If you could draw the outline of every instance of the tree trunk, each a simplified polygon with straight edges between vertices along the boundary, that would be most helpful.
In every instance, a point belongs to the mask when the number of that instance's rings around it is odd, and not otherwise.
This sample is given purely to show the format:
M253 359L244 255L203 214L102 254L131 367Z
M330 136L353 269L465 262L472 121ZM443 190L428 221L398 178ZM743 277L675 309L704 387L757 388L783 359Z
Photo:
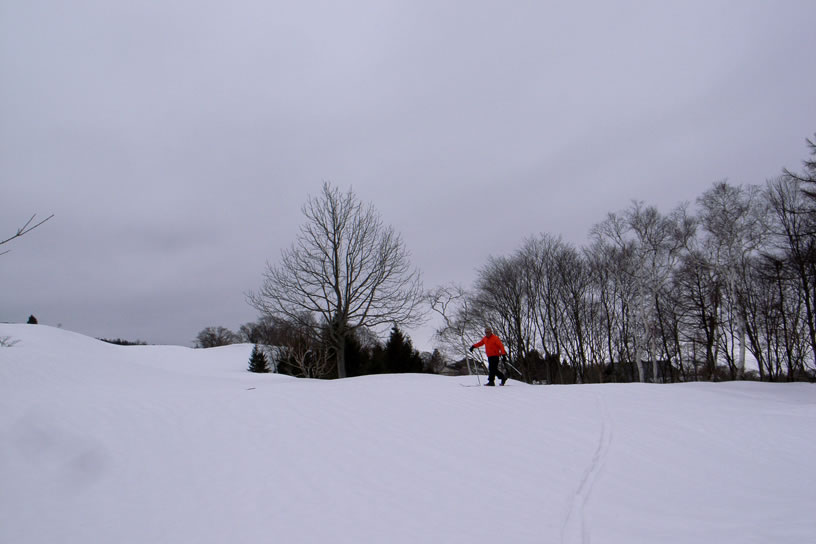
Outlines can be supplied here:
M645 375L643 361L643 356L644 354L642 349L638 348L636 351L636 362L639 374L639 381L645 384Z
M738 369L738 379L743 379L745 370L746 348L746 325L744 316L740 316L739 331L739 339L740 345L738 363L737 361Z
M336 351L337 367L338 378L346 378L347 376L346 372L345 357L345 339L341 339L337 344L339 344L335 347Z

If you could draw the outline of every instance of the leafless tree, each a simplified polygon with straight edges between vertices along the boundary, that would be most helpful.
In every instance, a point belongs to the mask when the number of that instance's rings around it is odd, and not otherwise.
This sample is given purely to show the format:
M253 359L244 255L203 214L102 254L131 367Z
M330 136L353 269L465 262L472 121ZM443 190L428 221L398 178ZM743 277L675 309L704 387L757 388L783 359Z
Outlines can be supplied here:
M657 377L657 365L661 350L659 317L661 305L660 295L667 290L672 274L679 261L686 253L696 231L696 221L688 215L685 205L681 205L668 214L663 216L654 206L644 207L642 203L636 202L627 212L627 222L634 237L638 264L637 273L639 289L639 300L640 330L644 334L640 337L638 363L644 360L645 354L652 363L653 376Z
M524 286L529 315L525 316L532 324L529 337L534 343L534 348L542 354L548 365L553 362L557 363L557 373L547 372L548 379L556 379L563 383L560 361L564 351L565 333L572 334L565 327L566 319L558 264L564 254L573 249L559 238L546 234L540 235L526 239L518 253L519 262L523 270ZM532 374L533 368L522 360L521 367L525 373Z
M477 366L476 359L472 359L469 348L479 336L481 330L484 325L474 308L473 294L456 284L450 284L435 288L426 294L426 300L432 311L438 314L443 320L442 326L435 331L435 338L441 342L441 346L450 359L457 360L462 357L466 362L469 374L479 373L479 367L483 362L479 351L475 356L481 361Z
M293 368L287 369L286 373L309 378L324 378L330 375L334 368L334 363L327 348L318 333L320 329L315 321L314 315L303 315L298 321L290 321L278 320L278 332L281 346L279 350L278 369L287 364Z
M780 259L790 273L789 276L802 295L803 308L806 316L807 334L809 340L811 355L816 355L816 235L812 231L806 194L801 190L801 180L785 175L768 183L767 194L773 214L772 232L774 236L777 254L774 258ZM812 364L816 369L816 361Z
M241 342L255 344L261 344L269 346L275 346L282 345L281 335L282 321L274 318L266 317L260 317L257 321L246 323L240 326L237 332L241 339Z
M745 288L749 260L758 253L765 243L768 232L768 217L766 201L762 196L760 188L755 186L735 186L723 181L715 184L698 199L701 230L699 244L702 254L711 266L714 276L720 287L718 292L722 299L716 303L721 312L717 318L719 349L734 378L740 377L744 373L746 345L745 326L746 314L740 303Z
M17 229L16 233L12 236L3 240L0 240L0 246L1 246L11 241L24 235L38 227L54 217L54 214L38 222L34 223L36 217L35 213L23 226ZM0 253L1 256L9 252L8 250Z
M625 298L621 301L627 315L631 313L631 321L627 320L627 329L630 333L624 339L627 349L630 338L633 343L634 361L637 365L642 380L645 375L642 361L649 360L653 366L653 375L657 376L658 359L666 346L661 340L661 312L666 303L661 298L669 286L673 271L694 235L696 223L687 213L685 206L680 206L665 216L652 206L646 206L641 202L633 202L630 208L621 213L610 213L606 219L592 229L596 241L612 247L622 256L626 257L626 266L618 268L615 284L622 287L628 285L631 289L622 293Z
M701 250L695 250L684 256L673 279L678 293L677 301L682 306L684 339L696 346L702 346L705 351L705 368L707 377L713 381L716 377L719 344L721 307L723 300L722 292L723 288L722 277L718 275L715 267Z
M240 336L224 327L219 326L217 327L208 327L199 332L196 338L195 345L198 348L211 348L239 343L241 340Z
M453 358L468 357L468 348L472 343L468 343L468 333L476 328L471 309L469 293L461 286L454 284L437 287L426 293L426 300L428 305L443 321L442 326L436 329L435 336L449 357Z
M795 271L784 258L767 254L751 260L748 277L750 288L746 290L743 303L746 308L746 334L748 341L748 348L757 361L760 379L774 381L786 379L792 380L806 372L806 361L811 352L804 308L804 292L799 289Z
M360 327L375 328L396 323L407 327L421 321L422 290L420 272L410 266L409 254L401 238L392 227L384 225L379 214L372 205L363 205L351 190L345 193L325 182L319 197L310 197L302 210L306 218L293 245L283 251L278 265L268 264L261 289L247 294L248 302L264 315L280 316L305 325L303 315L317 316L316 323L327 331L329 342L336 360L338 377L346 377L344 353L345 339Z
M474 308L482 323L491 326L500 336L513 359L519 361L525 360L534 347L535 323L528 295L526 272L521 255L517 253L509 257L490 257L486 265L478 271L474 294Z
M591 347L590 343L592 303L591 297L590 268L579 251L570 247L560 253L556 266L558 280L560 305L563 309L563 319L561 323L564 328L564 333L560 336L564 340L562 344L566 358L571 364L575 372L575 377L582 383L589 381L588 366L592 358L590 354Z

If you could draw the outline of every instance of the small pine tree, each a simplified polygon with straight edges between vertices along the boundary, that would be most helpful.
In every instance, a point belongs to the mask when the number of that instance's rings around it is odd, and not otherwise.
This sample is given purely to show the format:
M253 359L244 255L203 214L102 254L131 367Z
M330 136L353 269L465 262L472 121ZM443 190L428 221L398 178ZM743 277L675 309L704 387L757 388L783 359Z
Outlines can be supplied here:
M413 347L410 338L404 335L397 325L393 325L390 338L386 344L384 354L387 373L419 373L423 371L423 363L419 354Z
M34 315L32 315L34 314L30 315L28 319L27 324L38 324L38 321Z
M254 347L249 360L249 366L248 371L258 373L268 373L270 370L266 356L256 343Z
M442 373L446 365L445 359L441 353L438 349L434 349L431 357L427 365L426 371L430 373L437 374Z

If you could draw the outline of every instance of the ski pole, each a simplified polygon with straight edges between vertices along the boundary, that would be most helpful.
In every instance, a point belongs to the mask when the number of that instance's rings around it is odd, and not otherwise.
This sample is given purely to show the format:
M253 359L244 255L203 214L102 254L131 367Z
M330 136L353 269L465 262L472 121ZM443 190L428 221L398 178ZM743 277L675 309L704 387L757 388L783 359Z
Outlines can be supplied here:
M507 367L508 366L514 370L520 375L522 375L522 374L516 367L509 363L509 357L506 357L504 361L504 363Z
M465 358L468 369L469 374L476 374L477 380L478 385L482 385L479 377L478 371L475 372L471 370L471 355L472 351L467 350L467 345L465 341L464 336L462 336L462 341L463 349L465 352L466 357ZM474 366L474 370L476 370L476 361L477 360L473 359Z
M474 357L473 361L474 365L474 370L473 374L475 374L477 378L477 382L480 386L481 384L477 363L477 361ZM468 357L468 361L470 361L471 360L469 354ZM470 370L470 363L468 363L469 372ZM483 361L482 364L483 366Z

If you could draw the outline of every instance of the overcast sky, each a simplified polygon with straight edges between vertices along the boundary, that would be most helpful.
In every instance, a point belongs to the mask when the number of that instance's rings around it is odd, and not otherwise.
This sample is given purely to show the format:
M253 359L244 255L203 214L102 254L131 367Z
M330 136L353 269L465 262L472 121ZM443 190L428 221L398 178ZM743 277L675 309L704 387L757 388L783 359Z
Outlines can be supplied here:
M41 322L94 336L188 345L205 326L237 327L258 317L243 295L259 287L266 261L275 263L302 223L301 206L326 180L370 203L401 233L428 288L453 281L468 287L488 256L511 253L528 236L545 231L581 246L592 225L638 198L665 211L684 201L693 201L714 182L726 178L734 184L761 184L787 167L798 171L816 127L816 1L528 1L222 1L0 0L0 240L12 234L34 213L55 219L3 248L12 251L0 257L0 321L23 322L32 312ZM419 348L430 349L427 328L409 332Z

